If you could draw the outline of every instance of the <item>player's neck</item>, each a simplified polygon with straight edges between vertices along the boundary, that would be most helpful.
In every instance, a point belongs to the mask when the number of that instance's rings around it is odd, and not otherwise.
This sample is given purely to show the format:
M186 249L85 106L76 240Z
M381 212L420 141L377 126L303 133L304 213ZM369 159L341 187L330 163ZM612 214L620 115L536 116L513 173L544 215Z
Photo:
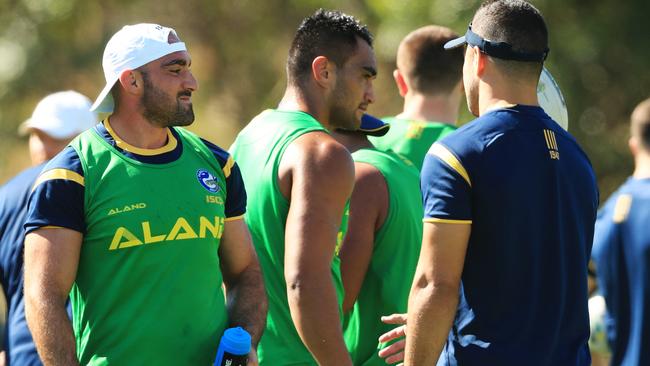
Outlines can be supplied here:
M635 168L634 172L633 177L637 179L643 179L650 178L650 154L642 152L639 152L635 157Z
M156 126L146 119L139 113L132 113L128 114L117 111L109 117L108 121L110 128L121 140L135 147L145 149L156 149L166 145L168 138L168 128Z
M457 122L459 109L460 97L453 94L447 95L426 96L421 94L407 94L405 97L404 108L403 112L397 116L397 118L404 119L422 121L432 121L445 123L453 125Z
M536 84L531 83L517 82L501 78L502 79L495 79L489 83L481 81L479 85L479 116L495 109L504 108L515 105L528 105L535 106L539 105L537 97L537 93Z
M322 101L324 97L312 96L306 91L293 86L288 86L283 97L278 105L278 110L291 111L301 111L309 114L317 120L322 126L328 130L332 130L329 120L329 115Z

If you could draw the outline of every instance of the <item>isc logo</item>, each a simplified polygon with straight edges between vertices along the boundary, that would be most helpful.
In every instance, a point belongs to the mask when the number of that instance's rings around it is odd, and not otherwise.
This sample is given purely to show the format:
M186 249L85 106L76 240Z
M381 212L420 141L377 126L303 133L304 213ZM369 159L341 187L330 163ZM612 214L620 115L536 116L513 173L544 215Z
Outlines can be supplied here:
M559 160L560 158L559 150L556 139L555 134L552 130L544 129L543 132L547 147L549 150L549 154L551 159L554 160Z

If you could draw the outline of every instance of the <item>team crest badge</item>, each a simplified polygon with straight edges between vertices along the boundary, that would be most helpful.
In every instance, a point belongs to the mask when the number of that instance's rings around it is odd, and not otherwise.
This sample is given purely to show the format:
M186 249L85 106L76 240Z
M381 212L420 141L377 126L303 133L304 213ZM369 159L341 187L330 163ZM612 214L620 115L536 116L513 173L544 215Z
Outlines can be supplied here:
M218 179L208 171L203 169L199 169L196 174L197 178L199 182L204 188L210 192L214 193L219 192L220 188L218 184Z

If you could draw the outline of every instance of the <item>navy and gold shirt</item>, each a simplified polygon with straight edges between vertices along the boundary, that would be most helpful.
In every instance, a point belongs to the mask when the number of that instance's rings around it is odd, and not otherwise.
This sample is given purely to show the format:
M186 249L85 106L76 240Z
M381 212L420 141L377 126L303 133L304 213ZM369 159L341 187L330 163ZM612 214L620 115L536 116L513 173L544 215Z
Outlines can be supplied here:
M83 172L80 158L72 147L68 146L59 154L48 163L34 185L25 227L27 233L41 227L51 226L62 227L85 233ZM94 131L118 151L128 157L147 164L165 164L173 162L180 158L184 147L180 138L174 128L168 129L168 141L165 146L157 149L141 149L128 144L116 135L107 121L95 126ZM225 214L227 219L234 219L242 217L246 209L246 193L239 168L227 151L207 141L202 139L203 143L208 147L223 170L226 177L227 196L225 204Z
M612 350L611 365L650 365L650 353L648 349L650 345L650 233L647 227L650 222L650 178L638 179L631 177L611 196L599 212L595 229L593 254L599 286L607 304L607 315L606 320L608 341Z
M471 224L471 232L464 264L459 303L455 320L438 365L589 365L590 359L587 343L589 335L586 274L598 201L598 193L593 170L587 157L572 137L538 107L518 105L488 112L434 144L425 158L421 179L425 212L424 221L457 224Z

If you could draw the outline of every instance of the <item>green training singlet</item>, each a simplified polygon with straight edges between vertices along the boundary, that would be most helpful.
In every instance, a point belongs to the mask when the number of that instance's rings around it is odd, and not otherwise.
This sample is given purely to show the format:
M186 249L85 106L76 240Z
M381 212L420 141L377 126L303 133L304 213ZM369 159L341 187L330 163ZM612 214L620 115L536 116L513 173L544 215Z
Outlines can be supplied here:
M286 220L289 208L289 202L282 194L279 187L278 174L281 159L287 147L297 138L306 133L317 131L328 132L313 117L306 113L297 111L266 110L252 120L239 134L230 150L240 168L246 188L248 199L247 211L245 218L251 232L263 272L269 303L267 326L258 347L260 365L271 366L298 365L316 365L315 361L298 334L291 317L287 296L286 282L284 277L285 233ZM343 296L339 258L333 252L332 275L340 306ZM344 221L342 228L346 225Z
M402 155L411 160L418 170L421 171L425 156L432 144L457 129L453 125L437 122L428 122L400 119L395 117L383 118L385 122L390 123L390 128L387 134L381 137L368 137L376 148L383 151L392 150Z
M116 150L92 129L82 134L70 143L80 157L84 175L84 206L86 225L76 279L70 292L78 357L82 365L211 365L215 358L219 340L227 324L227 318L218 251L224 225L224 204L226 197L225 175L211 152L195 135L178 128L184 150L178 160L165 164L146 164L127 157Z
M346 344L351 354L354 366L368 365L386 366L385 361L377 355L380 345L377 341L380 335L395 327L381 322L380 316L396 313L406 313L409 294L420 251L422 235L422 220L423 210L419 182L419 173L409 161L391 151L384 152L373 149L362 149L351 154L356 163L367 163L379 170L386 180L389 196L389 207L386 219L381 228L376 232L372 257L359 294L352 310L345 316L344 333Z

